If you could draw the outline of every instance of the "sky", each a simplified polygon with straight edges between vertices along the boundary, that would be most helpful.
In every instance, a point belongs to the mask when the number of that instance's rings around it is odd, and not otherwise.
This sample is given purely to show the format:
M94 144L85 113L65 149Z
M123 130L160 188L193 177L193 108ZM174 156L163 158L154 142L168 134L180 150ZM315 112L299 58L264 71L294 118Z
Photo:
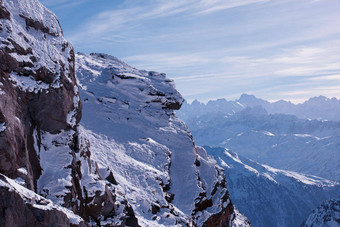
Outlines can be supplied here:
M137 68L167 73L168 77L174 79L176 87L189 102L195 99L205 102L219 98L236 99L243 93L253 94L258 97L272 101L283 99L298 103L314 96L340 97L340 0L334 0L95 0L42 0L40 1L58 16L66 38L73 43L76 52L90 53L95 52L106 53L117 57Z

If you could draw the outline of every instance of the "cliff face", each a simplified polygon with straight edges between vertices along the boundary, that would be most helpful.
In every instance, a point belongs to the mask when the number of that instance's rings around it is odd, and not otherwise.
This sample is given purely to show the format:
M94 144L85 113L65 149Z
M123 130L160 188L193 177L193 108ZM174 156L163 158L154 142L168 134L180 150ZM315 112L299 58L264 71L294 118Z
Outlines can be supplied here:
M87 179L94 173L100 173L102 179L111 180L110 189L116 192L117 200L121 197L126 199L133 209L140 226L172 226L179 225L218 226L232 225L235 216L234 207L231 203L222 171L216 164L215 160L208 156L203 148L196 147L193 139L187 128L174 114L174 109L179 109L184 100L174 87L173 81L166 78L165 74L136 69L111 56L103 54L93 54L89 55L77 54L77 74L81 87L80 92L83 104L83 117L81 121L80 134L83 147L87 147L90 155L80 157L82 172ZM95 190L83 184L89 194L95 194ZM119 223L118 219L106 219L106 222Z
M75 65L74 51L71 43L67 42L64 38L56 16L46 9L37 0L7 0L0 2L0 142L0 172L8 177L15 179L26 188L36 192L40 186L38 181L49 172L49 168L42 163L42 151L50 149L44 145L45 134L56 135L64 132L64 149L72 154L76 135L76 126L81 116L81 110L74 69ZM25 207L29 200L24 198L21 192L2 182L1 187L1 206L4 212L0 219L6 223L17 208L12 204L19 204ZM36 225L56 221L52 218L48 219L49 215L57 215L61 221L55 223L65 223L69 222L62 212L49 213L42 210L48 220L38 217L45 216L35 210L40 210L34 206L40 204L30 201L31 206L9 224L14 224ZM36 221L25 222L33 216L37 217ZM61 144L54 143L55 148ZM68 167L70 174L72 169Z
M82 109L79 95L75 67L75 57L72 45L64 39L59 23L55 15L42 6L37 0L9 0L0 2L0 192L1 196L0 211L0 225L48 226L52 225L67 226L71 225L128 226L248 226L246 219L234 209L229 197L222 169L217 166L215 161L207 155L204 149L195 146L192 136L184 124L175 117L173 110L180 108L183 99L174 87L173 81L166 78L164 74L135 69L111 56L101 54L85 55L81 54L77 55L77 74L80 81L80 91L84 104ZM16 207L24 211L19 214Z
M80 120L80 113L74 68L74 55L72 45L64 39L57 18L37 1L16 0L1 2L0 13L0 95L1 99L0 106L0 123L2 127L0 138L0 171L11 178L21 177L25 180L27 187L33 190L37 188L37 180L43 171L39 162L39 146L41 142L41 131L55 133L65 130L73 130L75 125L68 121L68 114L73 113L71 121L75 123Z

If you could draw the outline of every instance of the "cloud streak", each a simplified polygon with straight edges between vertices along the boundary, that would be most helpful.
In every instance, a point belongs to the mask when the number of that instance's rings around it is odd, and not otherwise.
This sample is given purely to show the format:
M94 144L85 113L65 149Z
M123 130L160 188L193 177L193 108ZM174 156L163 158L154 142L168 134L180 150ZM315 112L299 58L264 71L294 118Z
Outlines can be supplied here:
M75 26L66 27L65 34L74 44L78 51L91 52L105 52L121 58L137 68L165 72L174 79L180 92L189 100L196 99L207 100L213 98L238 96L243 92L251 93L270 100L286 97L300 99L305 95L324 91L340 98L340 91L336 92L333 85L339 81L337 75L340 75L340 28L337 23L340 19L340 4L335 0L314 1L306 0L180 0L167 1L163 0L125 0L121 2L97 0L102 6L95 10L84 10L85 20ZM69 1L54 2L45 0L46 4L57 7L72 7ZM79 4L80 8L87 4ZM74 4L81 2L76 0Z

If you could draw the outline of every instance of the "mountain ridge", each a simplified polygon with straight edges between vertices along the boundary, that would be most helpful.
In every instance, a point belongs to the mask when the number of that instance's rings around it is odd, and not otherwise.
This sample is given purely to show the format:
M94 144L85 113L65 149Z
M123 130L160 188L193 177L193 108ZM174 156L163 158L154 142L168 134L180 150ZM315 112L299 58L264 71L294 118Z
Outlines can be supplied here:
M273 226L284 227L299 226L306 218L313 209L318 206L325 200L331 199L340 193L340 183L323 179L318 177L305 175L290 171L285 171L273 168L269 166L258 163L241 156L225 148L219 148L205 147L209 155L213 156L221 167L223 167L225 172L231 197L234 198L234 203L250 220L254 227L275 227Z
M1 209L0 225L25 226L206 226L250 226L249 221L234 207L229 196L223 173L214 160L206 154L205 150L196 147L192 136L185 125L172 113L181 107L183 99L176 89L172 80L166 78L165 74L133 68L115 57L104 54L75 55L72 44L65 39L57 17L37 0L9 0L0 2L0 177Z
M263 106L269 114L285 114L294 115L300 118L306 118L315 119L336 121L340 121L340 117L336 113L340 111L340 100L334 97L332 98L328 98L322 95L318 96L312 97L302 103L296 104L289 101L279 100L274 102L270 102L256 97L254 95L242 94L239 99L233 100L220 99L214 100L209 100L206 104L199 101L195 100L191 103L184 102L183 108L178 114L180 118L185 119L185 112L191 111L192 112L197 111L201 111L202 115L215 112L222 112L225 114L232 114L241 110L247 107Z

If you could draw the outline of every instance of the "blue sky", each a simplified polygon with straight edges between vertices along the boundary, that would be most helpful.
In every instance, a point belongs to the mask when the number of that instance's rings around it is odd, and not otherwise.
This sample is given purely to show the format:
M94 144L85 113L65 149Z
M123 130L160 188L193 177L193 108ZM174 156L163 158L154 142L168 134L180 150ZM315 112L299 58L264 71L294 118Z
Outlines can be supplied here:
M125 61L136 68L164 72L176 82L176 87L189 102L195 99L203 101L220 98L236 99L243 93L249 93L268 100L286 99L295 102L301 102L313 96L323 95L340 98L340 0L334 0L95 0L40 0L59 17L66 38L74 44L76 51L85 53L100 52L111 54Z

